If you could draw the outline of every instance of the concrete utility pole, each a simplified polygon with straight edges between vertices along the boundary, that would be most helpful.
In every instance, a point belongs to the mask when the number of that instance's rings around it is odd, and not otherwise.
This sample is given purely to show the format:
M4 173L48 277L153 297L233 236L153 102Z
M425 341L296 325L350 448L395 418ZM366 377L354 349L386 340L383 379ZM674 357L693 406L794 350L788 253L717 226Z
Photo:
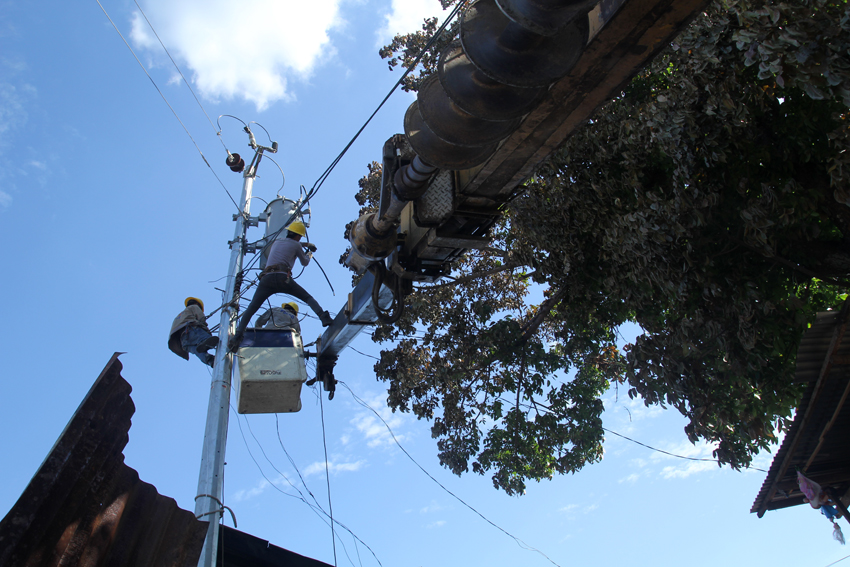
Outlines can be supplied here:
M195 507L195 516L210 522L203 550L199 560L199 567L215 567L220 536L220 519L224 512L222 492L225 454L229 417L233 361L234 355L228 352L228 342L234 331L238 310L238 301L234 301L239 290L237 279L242 270L247 228L251 223L249 219L252 189L258 166L264 151L277 152L277 142L270 148L257 145L251 131L246 127L251 146L255 151L255 156L243 174L244 182L239 206L241 214L233 216L236 223L234 238L230 243L231 253L224 299L226 303L221 313L218 345L215 358ZM234 154L234 165L240 160L238 154Z

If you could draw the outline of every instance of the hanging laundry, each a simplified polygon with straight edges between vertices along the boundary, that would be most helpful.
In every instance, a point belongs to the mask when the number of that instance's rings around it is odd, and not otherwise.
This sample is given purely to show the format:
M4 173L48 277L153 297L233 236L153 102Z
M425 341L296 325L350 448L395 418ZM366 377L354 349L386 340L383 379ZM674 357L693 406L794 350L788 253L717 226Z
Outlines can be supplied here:
M841 513L833 506L827 504L823 504L820 509L822 514L824 514L830 521L834 521L836 519L841 517Z
M821 508L823 496L822 490L819 484L806 477L799 471L797 471L797 478L799 487L812 507L816 509Z

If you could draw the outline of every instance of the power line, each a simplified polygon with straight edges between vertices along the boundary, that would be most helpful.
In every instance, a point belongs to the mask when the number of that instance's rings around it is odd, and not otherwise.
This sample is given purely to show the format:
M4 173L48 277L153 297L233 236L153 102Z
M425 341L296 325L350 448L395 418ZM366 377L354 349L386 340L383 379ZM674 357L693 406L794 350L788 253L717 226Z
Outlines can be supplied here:
M345 382L339 381L338 383L344 386L353 397L358 404L371 411L378 417L388 430L394 441L400 449L421 471L446 492L485 521L514 540L522 549L536 552L542 556L555 566L561 567L540 550L530 546L520 539L491 521L476 509L452 492L442 484L417 462L400 443L389 425L378 412L355 394Z
M262 447L262 445L253 433L247 418L245 420L251 434L266 459L275 471L297 491L299 495L289 493L277 486L265 473L251 451L244 433L239 415L231 403L230 408L236 416L241 436L251 459L254 463L261 475L268 483L272 488L285 495L301 501L310 507L310 509L327 525L331 525L318 513L320 512L326 516L329 514L319 505L315 506L309 503L301 492L272 462L268 457ZM380 566L382 565L372 548L355 534L348 527L337 520L332 521L345 530L354 538L355 542L358 541L368 549ZM343 548L349 560L353 564L345 546L343 542Z
M133 1L143 16L165 52L180 75L187 87L188 87L194 98L216 133L225 150L228 154L230 153L221 137L221 131L216 129L206 111L179 67L159 36L154 27L139 4L137 0Z
M327 448L323 407L323 398L320 394L319 399L321 411L320 410L323 437L323 441L325 462L329 509L331 520L332 537L334 557L334 565L337 566L337 559L335 543L336 538L333 523L333 514L329 474L329 465L328 461Z
M412 64L408 67L377 107L339 154L328 167L319 177L316 181L308 194L308 200L316 193L333 170L348 150L395 91L403 82L406 77L413 71L427 51L440 36L447 26L461 10L464 4L463 2L459 2L440 27L431 37Z
M719 460L708 458L698 458L685 456L672 453L659 449L653 447L606 428L601 429L606 432L622 438L649 449L663 454L677 458L694 461L713 462L718 464L722 464ZM768 471L754 466L750 466L745 468L767 473Z
M359 354L365 357L367 357L380 361L381 359L372 355L367 354L360 351L350 346L349 347L350 349Z
M850 558L850 555L848 555L834 562L829 564L826 566L824 567L830 567L837 564L838 563L845 560L845 559Z
M309 505L300 489L293 484L272 462L266 454L261 444L253 432L248 419L246 415L245 420L248 427L249 431L266 459L275 471L283 477L299 494L301 500ZM347 557L348 557L349 561L353 565L351 558L347 551L347 549L343 543L343 548ZM335 531L333 531L333 517L331 514L330 519L330 525L332 529L332 532L335 536ZM335 540L334 543L334 552L335 560L336 562ZM319 506L320 510L327 515L327 513Z
M132 54L163 100L171 111L186 133L199 153L201 157L227 194L237 209L241 213L238 205L224 184L210 164L189 131L154 80L137 56L134 51L107 12L99 0L96 0L113 27Z

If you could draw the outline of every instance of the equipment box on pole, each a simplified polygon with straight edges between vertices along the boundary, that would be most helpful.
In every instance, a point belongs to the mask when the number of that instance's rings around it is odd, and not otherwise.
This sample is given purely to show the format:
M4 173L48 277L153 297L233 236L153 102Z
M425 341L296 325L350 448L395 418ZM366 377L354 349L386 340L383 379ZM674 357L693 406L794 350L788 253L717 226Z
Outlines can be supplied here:
M301 336L292 330L256 329L248 328L245 333L244 338L238 351L239 382L237 392L238 401L237 408L239 414L258 413L279 413L296 412L301 409L300 396L302 385L307 379Z

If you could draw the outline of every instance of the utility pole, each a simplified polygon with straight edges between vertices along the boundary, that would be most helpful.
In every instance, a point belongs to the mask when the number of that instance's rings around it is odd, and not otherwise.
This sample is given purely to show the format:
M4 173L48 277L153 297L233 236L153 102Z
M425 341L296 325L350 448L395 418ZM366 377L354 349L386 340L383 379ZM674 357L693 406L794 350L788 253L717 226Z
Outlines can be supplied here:
M195 507L195 516L210 522L203 549L198 563L199 567L215 567L220 534L220 519L224 512L222 491L231 393L232 372L234 355L228 352L228 342L234 331L238 312L238 294L244 254L246 250L246 234L248 226L256 223L256 219L250 219L250 205L253 185L259 163L265 150L277 152L277 142L273 143L271 148L257 145L251 130L247 126L243 129L249 136L250 145L255 151L254 158L243 174L243 186L239 206L240 214L233 217L236 222L234 237L230 243L231 253L222 311L220 319L219 342L216 352L211 387ZM231 154L226 161L233 171L239 171L241 159L238 154Z

